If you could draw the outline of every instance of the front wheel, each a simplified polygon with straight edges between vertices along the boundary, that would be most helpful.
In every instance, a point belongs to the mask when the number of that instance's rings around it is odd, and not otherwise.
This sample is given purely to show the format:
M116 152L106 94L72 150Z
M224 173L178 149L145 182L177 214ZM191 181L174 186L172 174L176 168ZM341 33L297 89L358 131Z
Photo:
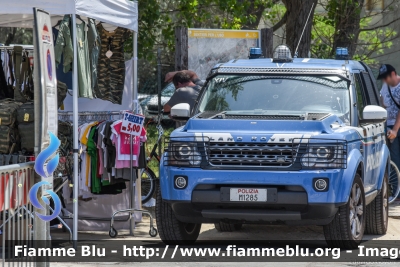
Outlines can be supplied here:
M384 180L383 181L382 188L380 192L372 202L367 206L366 211L366 233L371 234L377 235L381 235L386 234L387 229L388 225L388 213L389 209L388 196L389 198L388 181L387 172L385 172Z
M389 198L389 203L391 203L395 201L398 196L400 192L400 172L398 168L395 163L391 161L390 164L390 171L388 180Z
M171 245L189 245L194 243L197 239L199 235L201 227L201 224L189 223L185 223L178 220L175 215L171 207L168 203L164 202L161 195L161 190L158 190L157 194L156 207L156 220L157 226L161 240L166 244Z
M340 206L333 220L329 224L324 226L324 232L325 238L329 246L345 249L356 249L361 242L364 234L365 226L365 217L364 213L365 209L365 194L363 184L360 175L356 174L351 188L348 202L344 206Z

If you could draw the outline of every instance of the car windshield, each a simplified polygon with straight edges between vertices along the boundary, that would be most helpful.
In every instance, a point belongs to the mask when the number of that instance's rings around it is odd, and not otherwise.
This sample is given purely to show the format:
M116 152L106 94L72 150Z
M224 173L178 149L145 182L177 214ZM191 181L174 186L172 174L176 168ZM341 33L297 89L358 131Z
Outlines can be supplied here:
M348 122L350 113L350 103L348 85L347 81L337 76L277 76L272 75L268 76L262 75L247 76L239 75L218 75L210 80L200 101L199 112L210 111L221 112L225 111L229 114L260 115L260 114L271 115L304 115L309 112L312 113L330 113L335 114L342 118L345 122Z

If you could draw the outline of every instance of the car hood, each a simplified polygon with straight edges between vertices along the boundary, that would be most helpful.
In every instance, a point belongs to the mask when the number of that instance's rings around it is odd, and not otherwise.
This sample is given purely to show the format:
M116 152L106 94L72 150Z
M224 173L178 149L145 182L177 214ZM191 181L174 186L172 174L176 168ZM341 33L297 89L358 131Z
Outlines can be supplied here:
M157 95L151 95L153 96L149 96L140 102L141 105L158 105L158 99ZM162 95L161 100L161 104L163 105L168 102L168 100L171 98L167 97L163 97Z
M328 139L350 140L359 139L359 134L356 128L347 126L335 115L329 115L320 120L275 120L229 119L205 119L196 117L189 120L185 126L176 130L172 133L171 137L190 136L202 136L211 138L217 141L236 141L239 137L245 142L268 140L273 139L273 137L277 137L276 141L288 141L293 138L305 138L315 136Z

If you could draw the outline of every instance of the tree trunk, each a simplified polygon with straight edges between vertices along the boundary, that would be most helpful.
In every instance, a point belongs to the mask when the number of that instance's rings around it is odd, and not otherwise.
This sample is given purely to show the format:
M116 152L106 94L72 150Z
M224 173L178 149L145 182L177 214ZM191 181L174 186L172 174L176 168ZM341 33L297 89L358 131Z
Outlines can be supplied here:
M286 43L291 50L293 57L298 44L298 57L303 58L309 57L309 53L311 44L311 34L314 11L317 4L317 0L282 0L285 6L287 11L286 30ZM308 22L306 23L309 13L310 15ZM301 37L304 28L304 32L302 38Z
M15 28L8 28L10 31L4 44L5 46L9 46L14 40L15 35L17 30L17 28L13 27Z
M335 18L335 31L333 49L331 52L331 56L334 55L337 47L344 47L348 48L350 59L355 54L356 50L356 45L358 38L360 27L361 10L364 4L364 0L354 0L350 1L346 0L330 0L330 2L328 5L328 12L329 16Z

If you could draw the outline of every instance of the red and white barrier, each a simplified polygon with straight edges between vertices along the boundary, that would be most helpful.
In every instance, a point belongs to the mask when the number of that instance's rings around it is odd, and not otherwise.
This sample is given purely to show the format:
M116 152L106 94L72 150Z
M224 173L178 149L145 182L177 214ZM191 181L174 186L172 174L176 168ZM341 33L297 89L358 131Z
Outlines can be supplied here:
M15 165L15 170L9 169L14 165L4 166L4 168L7 168L7 171L0 167L0 211L9 210L13 210L21 206L25 205L29 203L29 198L28 193L33 184L34 173L33 167L27 166L26 168L22 167L21 169L21 165Z

